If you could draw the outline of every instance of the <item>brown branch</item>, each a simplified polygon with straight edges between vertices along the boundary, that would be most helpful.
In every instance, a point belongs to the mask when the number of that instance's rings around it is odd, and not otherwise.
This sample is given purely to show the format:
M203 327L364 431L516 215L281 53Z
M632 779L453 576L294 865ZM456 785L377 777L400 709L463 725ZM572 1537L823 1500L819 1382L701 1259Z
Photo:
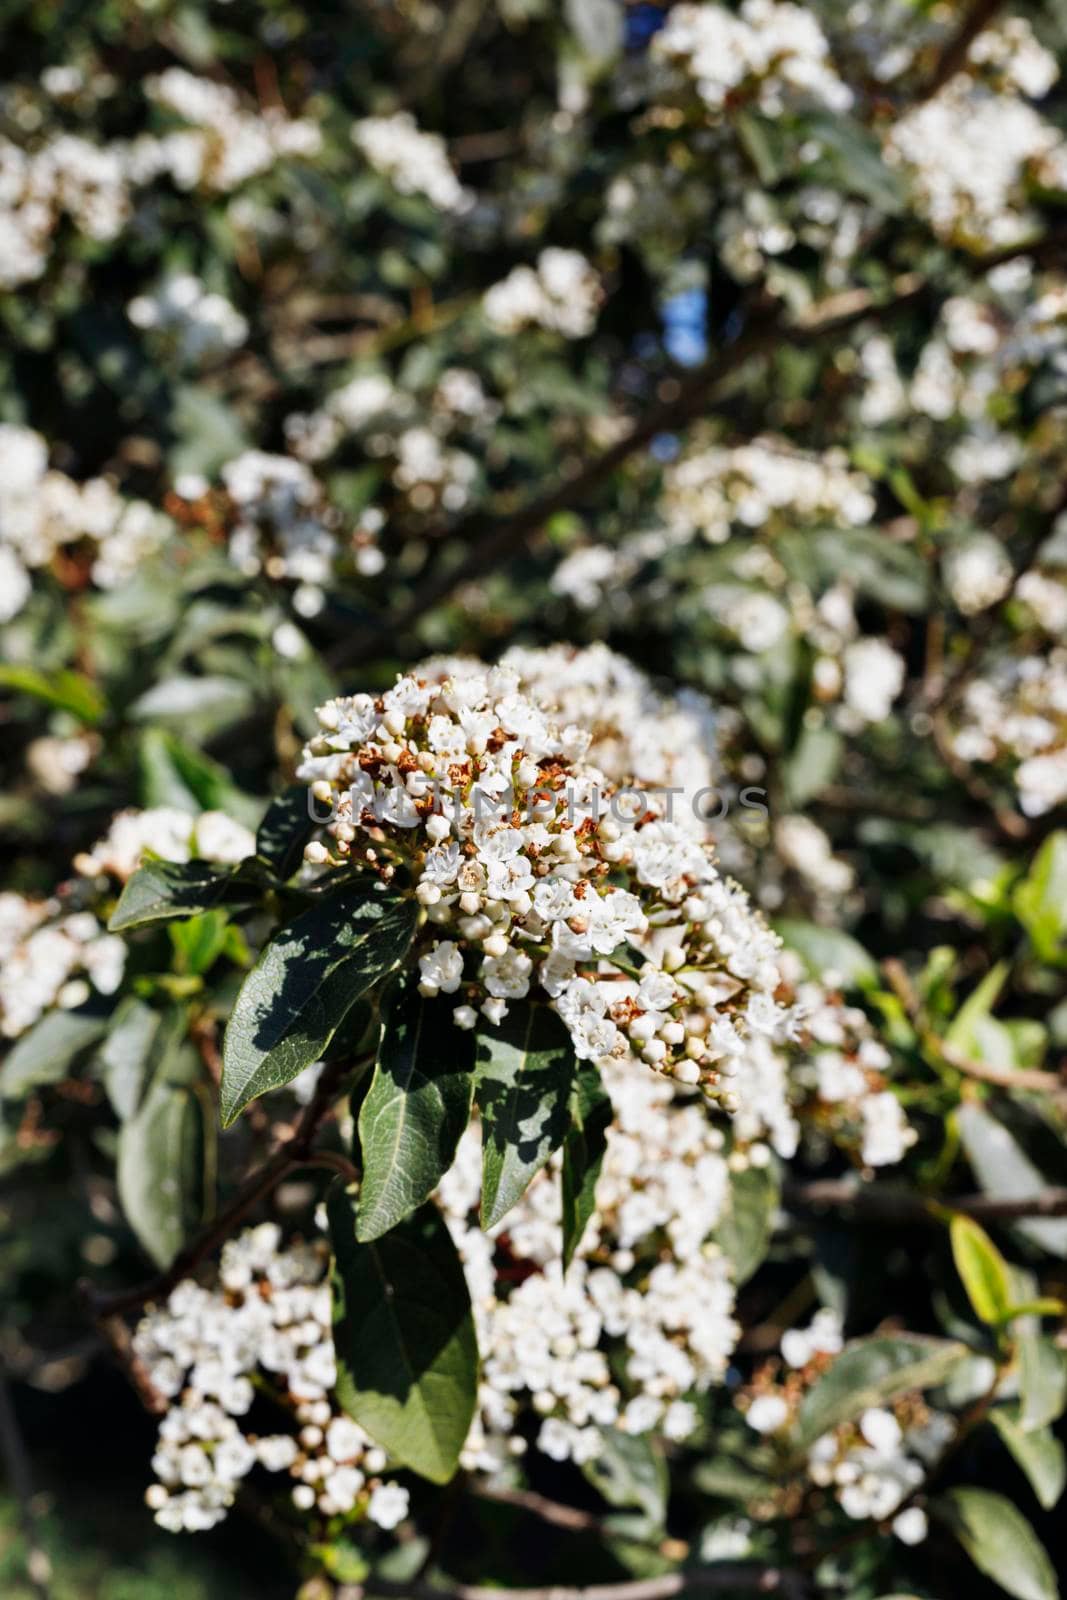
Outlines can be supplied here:
M982 1221L1012 1221L1030 1218L1054 1218L1067 1216L1067 1187L1048 1187L1026 1197L1004 1197L986 1194L934 1198L885 1182L865 1185L850 1178L787 1184L783 1191L783 1203L788 1210L806 1211L840 1210L857 1219L892 1223L911 1222L936 1223L938 1209L957 1211Z
M454 1583L419 1582L414 1584L370 1578L361 1590L368 1600L375 1596L390 1600L669 1600L681 1596L718 1593L778 1595L788 1600L802 1600L808 1589L799 1573L760 1563L732 1562L658 1575L654 1577L581 1587L551 1586L532 1588L503 1588Z
M917 299L927 286L925 280L913 273L896 280L894 297L885 303L867 291L854 290L824 302L788 325L776 314L756 323L733 344L677 384L677 392L639 418L627 434L590 461L569 473L552 489L509 516L493 521L482 512L459 528L443 529L429 540L431 544L450 537L473 538L474 542L458 565L429 574L403 609L380 626L343 643L329 658L334 667L351 666L372 657L385 634L394 637L407 631L421 616L469 580L488 571L521 548L555 515L571 507L659 435L690 421L710 402L723 395L729 381L748 361L784 343L803 347L847 330L869 316L897 310Z
M658 435L683 425L726 394L730 381L747 362L784 344L802 348L841 334L869 318L882 319L908 307L931 288L927 278L911 272L896 279L888 299L864 289L850 289L820 302L792 322L786 322L779 311L760 317L734 344L715 353L709 361L678 382L677 392L637 420L625 436L590 460L573 468L548 492L516 511L495 515L490 511L476 512L459 523L435 529L426 536L427 545L438 550L455 540L468 544L467 552L455 566L432 568L402 609L342 641L327 656L335 670L358 665L372 658L388 638L391 648L430 610L465 583L489 572L523 548L555 514L570 509ZM962 262L968 272L977 277L1022 255L1041 260L1047 252L1061 250L1066 230L1050 229L1046 234Z
M25 1571L37 1600L51 1600L51 1564L37 1537L37 1518L34 1504L32 1476L28 1457L4 1372L0 1369L0 1455L8 1488L18 1505L19 1519L26 1547Z
M1067 1094L1067 1082L1060 1074L1034 1069L1002 1067L972 1058L948 1044L929 1026L921 1003L905 967L899 959L891 957L884 960L881 965L889 986L897 996L918 1033L920 1042L927 1055L970 1077L1008 1089L1059 1095Z
M1003 6L1003 0L974 0L973 4L966 10L955 32L946 43L929 78L912 103L921 103L934 97L966 63L971 46L979 35L992 23Z
M170 1267L140 1285L111 1294L101 1294L92 1283L83 1280L78 1290L94 1320L113 1318L139 1310L147 1303L161 1300L221 1244L255 1206L292 1172L307 1163L318 1164L324 1152L312 1152L314 1137L338 1095L341 1082L358 1064L337 1062L323 1068L312 1097L299 1120L296 1131L275 1149L266 1162L251 1175L229 1206L224 1209L201 1234L180 1252Z

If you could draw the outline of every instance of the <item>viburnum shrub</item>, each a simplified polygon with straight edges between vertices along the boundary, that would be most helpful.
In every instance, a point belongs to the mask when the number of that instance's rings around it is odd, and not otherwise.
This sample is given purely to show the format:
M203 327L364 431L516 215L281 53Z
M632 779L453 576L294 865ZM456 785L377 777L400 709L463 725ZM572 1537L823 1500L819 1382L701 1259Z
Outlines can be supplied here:
M0 1349L0 1571L15 1600L155 1599L642 1600L759 1593L800 1600L1058 1599L1067 1402L1067 110L1063 6L817 0L367 0L347 6L195 0L6 6L0 106L0 836L0 1242L6 1290Z

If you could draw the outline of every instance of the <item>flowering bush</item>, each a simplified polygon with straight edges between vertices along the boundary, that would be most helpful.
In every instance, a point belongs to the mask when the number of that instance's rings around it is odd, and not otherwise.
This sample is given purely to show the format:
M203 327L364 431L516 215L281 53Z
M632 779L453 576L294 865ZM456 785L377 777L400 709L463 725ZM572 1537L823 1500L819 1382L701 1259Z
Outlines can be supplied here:
M0 1355L0 1570L18 1600L167 1595L653 1600L692 1592L864 1600L968 1594L1058 1600L1067 1458L1067 1076L1067 122L1059 6L497 0L324 6L124 0L50 13L22 0L8 8L0 105L0 670L8 873L0 900L0 1213L8 1295Z

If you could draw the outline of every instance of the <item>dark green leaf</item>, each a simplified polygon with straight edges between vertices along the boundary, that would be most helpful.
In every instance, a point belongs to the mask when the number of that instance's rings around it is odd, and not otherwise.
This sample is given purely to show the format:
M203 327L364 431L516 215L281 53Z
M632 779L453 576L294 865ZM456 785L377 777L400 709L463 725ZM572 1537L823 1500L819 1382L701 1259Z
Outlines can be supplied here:
M308 789L306 784L295 784L271 801L256 833L256 855L267 863L280 881L285 882L301 864L304 847L316 827L308 811Z
M908 1390L929 1388L942 1382L957 1363L968 1354L962 1344L916 1335L878 1336L854 1341L839 1355L828 1372L818 1379L802 1400L792 1438L798 1450L806 1450L818 1437L861 1414L864 1410L882 1405Z
M953 1532L976 1567L1017 1600L1058 1600L1059 1592L1054 1571L1047 1554L1030 1524L1008 1499L979 1487L959 1486L948 1491L931 1503L931 1511Z
M475 1410L478 1378L478 1356L473 1317L464 1273L444 1219L433 1205L428 1205L375 1243L361 1243L356 1236L356 1203L339 1180L328 1195L328 1217L333 1250L334 1339L338 1366L337 1394L342 1405L373 1438L401 1462L437 1484L452 1477Z
M582 1466L583 1473L610 1505L621 1508L637 1507L655 1527L662 1527L666 1515L669 1481L666 1465L650 1434L632 1435L615 1428L601 1428L601 1451Z
M812 976L824 981L831 971L845 988L864 987L877 982L878 974L874 961L858 942L842 930L790 919L780 919L773 925L787 946L798 954Z
M990 1421L1030 1483L1041 1506L1048 1511L1058 1503L1067 1480L1067 1460L1063 1446L1048 1427L1027 1431L1021 1427L1016 1413L998 1407L990 1413Z
M587 1062L578 1067L571 1100L572 1124L564 1140L561 1180L562 1190L563 1263L568 1268L595 1208L595 1192L607 1147L607 1131L612 1121L612 1104L601 1084L599 1073Z
M734 1281L739 1286L748 1281L764 1259L771 1240L775 1210L779 1202L780 1188L776 1169L769 1164L765 1167L748 1166L742 1171L730 1174L728 1207L715 1232L715 1239L732 1263Z
M1067 1356L1046 1336L1035 1327L1021 1333L1018 1340L1020 1397L1021 1401L1020 1426L1028 1432L1057 1421L1067 1407Z
M292 1080L306 1067L323 1056L335 1032L357 1000L377 984L402 959L413 937L418 910L415 901L375 892L364 883L352 883L319 899L273 937L242 984L224 1039L221 1109L224 1126L230 1124L249 1101Z
M109 922L109 931L116 932L155 923L190 917L224 904L234 908L252 906L259 898L259 890L237 869L196 860L180 863L159 860L148 862L137 870L126 884Z
M360 1241L375 1240L423 1204L453 1162L458 1141L469 1121L473 1091L474 1041L472 1032L458 1028L452 1020L453 1006L447 999L428 1000L419 995L414 976L396 993L386 1019L374 1075L360 1111L358 1124L363 1173L356 1225Z
M79 1054L103 1034L107 1026L107 1017L97 1008L81 1008L76 1010L57 1009L47 1013L15 1043L0 1069L0 1099L19 1099L41 1085L57 1082L64 1077Z
M123 1124L119 1139L117 1177L120 1200L131 1227L149 1256L161 1269L169 1265L191 1233L203 1220L213 1185L214 1120L197 1089L157 1080L150 1088L139 1110Z
M492 1227L518 1200L564 1138L570 1122L569 1098L575 1067L575 1055L568 1031L557 1014L544 1005L524 1001L513 1004L501 1025L478 1035L478 1064L475 1091L483 1122L483 1189L481 1215L483 1228Z

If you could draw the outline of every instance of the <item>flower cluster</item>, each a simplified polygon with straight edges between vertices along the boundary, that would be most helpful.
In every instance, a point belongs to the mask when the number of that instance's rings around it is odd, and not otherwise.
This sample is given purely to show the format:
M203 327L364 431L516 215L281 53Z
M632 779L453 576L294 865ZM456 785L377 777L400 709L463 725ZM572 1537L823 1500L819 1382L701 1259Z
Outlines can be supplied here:
M427 917L419 960L424 994L457 994L456 1022L474 1027L477 1003L490 1023L503 1019L509 1003L539 988L565 1021L579 1058L604 1062L633 1056L736 1107L734 1086L752 1039L776 1039L790 1030L790 1015L774 998L779 981L778 944L739 888L719 875L710 844L670 818L672 797L611 781L589 761L590 730L562 719L547 683L534 695L524 692L519 670L472 667L450 677L404 676L383 696L357 695L319 709L320 733L308 744L300 771L317 802L332 806L326 837L307 847L311 863L360 861L386 874L409 873Z
M180 125L169 131L98 145L76 134L60 133L30 152L3 138L0 145L0 285L11 289L40 278L47 270L53 240L64 217L86 238L104 243L115 239L135 216L135 192L167 175L181 191L202 188L225 195L285 158L315 156L321 147L320 129L311 121L289 118L276 106L248 111L234 89L174 66L145 82L146 96Z
M736 13L714 3L685 3L671 7L666 25L653 40L653 59L681 70L690 79L709 114L716 119L740 105L749 104L765 116L776 117L805 106L824 106L841 112L852 104L852 92L838 74L819 23L810 10L786 0L745 0Z
M1067 648L1059 646L1047 654L1005 657L988 672L966 685L959 722L953 741L955 752L962 761L1013 765L1020 806L1026 816L1043 816L1067 800Z
M905 1545L919 1544L927 1535L927 1515L920 1505L908 1504L921 1489L929 1473L955 1435L956 1425L949 1414L930 1409L918 1391L898 1397L891 1406L870 1406L853 1422L845 1423L816 1439L807 1452L807 1471L813 1485L833 1489L839 1505L850 1519L889 1522L894 1535ZM808 1328L787 1329L780 1342L781 1358L764 1366L738 1400L749 1426L763 1436L775 1436L787 1429L795 1418L802 1399L812 1383L832 1369L834 1359L843 1348L841 1324L833 1310L819 1310Z
M473 205L473 196L461 185L451 166L444 141L437 135L421 131L410 112L402 111L389 116L371 117L360 120L352 128L353 141L374 169L389 180L402 195L421 194L442 212L463 213Z
M734 528L764 528L770 521L817 524L826 520L848 528L866 525L874 516L875 502L870 482L864 473L851 470L843 453L831 451L821 457L801 452L787 442L764 436L737 447L698 443L669 468L665 476L662 511L666 524L686 538L698 534L712 544L724 543Z
M0 1032L7 1038L19 1037L53 1006L69 1010L89 1000L92 991L108 996L117 992L125 970L126 946L121 938L108 934L98 912L101 897L128 880L147 853L158 859L182 862L197 858L222 863L235 863L255 851L254 835L218 810L196 816L176 808L160 807L142 811L128 810L115 816L105 837L73 860L76 876L51 900L34 900L15 893L0 894Z
M394 1528L408 1512L407 1490L382 1476L388 1459L357 1424L338 1410L329 1393L336 1380L326 1250L323 1241L281 1247L280 1229L266 1222L225 1244L214 1289L187 1280L172 1291L165 1305L149 1311L134 1332L133 1349L150 1383L171 1404L161 1422L153 1466L157 1479L145 1495L158 1523L170 1531L199 1531L220 1522L234 1502L242 1480L257 1466L269 1472L287 1472L295 1481L291 1497L297 1509L369 1520L384 1529ZM238 1420L250 1415L259 1381L267 1382L273 1402L289 1411L296 1431L259 1434L246 1431Z
M525 1448L522 1412L537 1420L536 1448L554 1460L588 1461L601 1452L603 1428L686 1439L698 1424L692 1397L721 1380L737 1338L729 1260L713 1242L714 1230L729 1207L729 1166L722 1132L715 1127L699 1097L650 1074L639 1078L615 1065L603 1074L614 1116L596 1195L596 1209L567 1271L561 1270L561 1197L558 1156L534 1181L518 1205L486 1235L477 1224L481 1181L481 1143L477 1123L468 1130L438 1195L467 1274L483 1362L478 1409L462 1458L468 1469L493 1472Z
M120 937L108 935L93 910L66 911L60 900L34 901L13 892L0 893L0 1033L9 1040L20 1036L54 1005L67 1010L88 1000L92 989L106 995L113 994L121 983L127 950Z
M1038 43L1025 19L1013 18L980 34L970 47L969 63L974 73L959 71L936 95L890 124L884 146L886 160L907 169L920 207L938 232L976 248L987 248L1017 239L1029 220L1025 180L1031 174L1050 188L1062 187L1067 161L1067 148L1058 130L1039 115L1026 98L1044 96L1059 74L1055 58ZM984 153L981 162L973 160L976 148Z
M491 287L483 297L482 308L487 321L496 333L512 335L529 326L539 327L571 339L586 338L594 329L603 292L599 277L584 256L576 251L553 246L541 251L535 268L524 264L514 268L505 279Z
M223 295L208 292L201 280L191 273L174 273L164 279L153 292L135 297L127 307L130 320L136 327L157 332L173 345L181 362L192 365L240 347L248 335L248 322Z
M155 554L173 533L172 522L145 502L123 500L107 478L97 477L81 483L49 467L47 442L33 430L14 424L0 424L0 620L8 620L22 610L31 592L31 571L54 567L65 558L73 564L69 575L76 578L82 554L89 579L106 590L127 582L147 556Z

